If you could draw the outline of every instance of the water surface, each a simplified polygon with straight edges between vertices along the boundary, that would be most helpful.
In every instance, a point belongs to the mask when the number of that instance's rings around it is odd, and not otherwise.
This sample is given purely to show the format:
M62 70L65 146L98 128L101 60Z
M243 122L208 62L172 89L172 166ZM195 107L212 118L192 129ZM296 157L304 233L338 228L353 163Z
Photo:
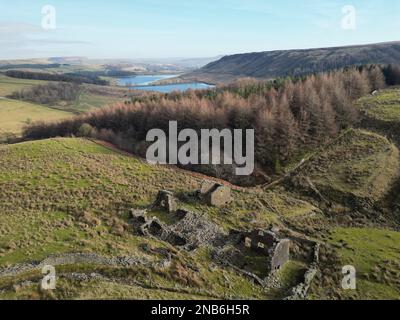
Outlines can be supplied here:
M121 78L118 80L118 84L122 86L146 86L159 80L161 80L173 78L179 76L177 75L167 75L163 74L165 75L141 75L126 77Z
M118 85L128 87L134 90L154 91L164 93L169 93L175 91L185 91L190 89L197 90L213 88L215 86L200 82L180 83L175 84L155 85L151 85L155 82L161 80L173 78L177 77L179 75L139 75L137 76L129 77L125 77L118 79Z

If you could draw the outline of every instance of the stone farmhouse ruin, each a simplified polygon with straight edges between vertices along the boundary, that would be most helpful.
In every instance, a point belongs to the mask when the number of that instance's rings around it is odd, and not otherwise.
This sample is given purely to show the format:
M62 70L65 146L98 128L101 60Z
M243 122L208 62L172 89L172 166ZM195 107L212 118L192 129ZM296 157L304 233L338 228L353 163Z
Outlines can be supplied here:
M265 264L265 273L275 272L280 269L290 260L291 240L279 236L279 230L270 229L265 231L260 229L240 231L232 230L228 233L211 220L206 214L196 213L180 208L180 203L173 193L162 189L158 194L153 204L146 210L131 210L131 222L135 233L149 237L153 237L179 247L185 250L191 251L203 246L208 246L212 248L215 254L214 256L220 263L229 265L244 273L249 275L249 270L244 270L241 262L248 254L248 250L262 258ZM190 194L195 201L201 201L213 206L220 207L225 206L233 200L230 188L216 183L204 182L200 191ZM151 217L151 211L164 212L168 217L168 223L164 223L158 217Z
M290 260L290 239L280 239L277 234L269 230L265 231L261 230L255 230L250 232L243 234L240 240L246 248L267 256L270 258L270 267L271 271L279 270L284 264Z
M178 207L178 205L177 201L174 196L173 193L165 190L163 190L159 192L155 201L151 207L151 209L157 209L164 210L169 213L173 213L177 211Z
M220 184L209 181L204 181L201 188L200 193L200 197L208 204L212 206L218 207L222 207L232 202L233 198L231 194L231 190L230 188Z
M164 241L166 241L176 246L181 246L188 250L192 250L202 245L208 245L217 246L221 240L226 235L220 227L208 220L205 216L191 212L186 210L178 209L178 203L172 192L163 190L158 193L155 203L150 207L151 211L155 209L164 211L172 217L176 222L170 225L163 223L156 217L151 218L147 217L147 210L131 210L131 219L136 233L146 236L152 236Z

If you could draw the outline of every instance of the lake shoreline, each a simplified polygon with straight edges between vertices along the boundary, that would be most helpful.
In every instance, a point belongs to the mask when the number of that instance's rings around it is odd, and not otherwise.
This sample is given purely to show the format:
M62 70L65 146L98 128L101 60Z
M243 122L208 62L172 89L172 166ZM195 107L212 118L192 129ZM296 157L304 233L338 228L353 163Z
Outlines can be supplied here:
M152 75L141 75L124 77L118 78L118 86L125 87L134 90L154 91L158 92L167 93L175 91L186 91L190 89L197 90L202 90L216 87L212 84L196 81L190 81L182 79L181 75L173 74L154 74Z

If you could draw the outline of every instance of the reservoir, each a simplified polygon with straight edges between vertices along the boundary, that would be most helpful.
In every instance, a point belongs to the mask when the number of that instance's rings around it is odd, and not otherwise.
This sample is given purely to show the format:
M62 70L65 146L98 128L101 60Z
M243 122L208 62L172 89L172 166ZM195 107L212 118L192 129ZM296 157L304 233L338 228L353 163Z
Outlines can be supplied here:
M137 75L137 76L118 78L118 85L128 87L132 89L148 91L155 91L163 93L169 93L175 91L185 91L191 89L196 90L213 88L215 86L204 83L199 82L181 83L174 84L156 85L152 85L153 83L158 81L177 77L179 75Z

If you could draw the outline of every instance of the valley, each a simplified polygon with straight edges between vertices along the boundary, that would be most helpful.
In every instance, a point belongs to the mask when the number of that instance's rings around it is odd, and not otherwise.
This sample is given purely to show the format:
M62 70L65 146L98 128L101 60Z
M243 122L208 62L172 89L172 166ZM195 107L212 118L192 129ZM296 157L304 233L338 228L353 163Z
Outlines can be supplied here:
M0 297L4 299L119 299L281 299L291 295L291 291L301 280L311 262L308 242L320 244L318 270L307 295L309 299L396 299L400 294L398 281L400 254L397 244L399 236L398 204L394 212L385 206L379 206L399 178L399 156L397 147L381 135L360 129L351 129L329 144L323 146L318 150L284 180L271 188L259 187L232 189L233 202L221 208L213 207L194 199L192 193L211 178L164 166L153 166L140 159L83 138L59 138L0 146L1 227L0 254ZM261 285L241 269L264 278L268 273L266 263L260 255L249 252L242 258L233 258L238 266L221 264L215 247L201 246L193 251L187 251L155 237L144 237L134 232L130 211L150 208L160 190L169 190L176 194L179 208L201 215L224 231L263 229L272 226L293 241L290 262L270 279ZM50 262L55 265L59 276L56 291L46 292L38 289L37 282L41 277L40 266ZM357 290L349 292L340 288L342 265L353 264L358 271ZM168 212L150 209L145 214L148 218L155 217L167 224L175 223ZM391 97L393 107L400 104L395 88L384 92Z
M231 74L234 81L216 86L198 82L184 82L186 74L165 72L132 74L132 67L88 64L61 65L31 64L18 65L14 64L1 67L0 87L0 299L59 299L256 300L330 300L397 299L400 295L400 251L398 245L400 234L400 199L398 195L400 180L400 134L398 127L400 105L399 68L392 65L371 64L306 75L269 79L264 74L251 79ZM252 174L238 177L238 160L230 164L155 164L145 157L150 145L146 137L155 127L165 131L164 141L175 136L184 129L196 136L212 129L254 130L254 153ZM44 290L41 285L43 267L49 265L55 268L57 282L55 290ZM352 266L357 272L356 290L346 290L342 285L344 266ZM246 154L252 143L232 143ZM165 142L164 154L172 155L170 146ZM200 156L208 152L208 148L194 152ZM220 143L219 150L227 152L229 148ZM215 66L231 58L222 58Z
M382 313L371 301L400 301L400 78L399 1L283 1L235 0L101 1L87 0L82 4L64 0L49 2L21 0L1 2L0 21L0 304L3 314L37 316L78 316L80 306L92 316L123 313L135 319L236 318L250 318L295 315L343 317L345 305L353 312ZM321 304L323 312L313 312Z

